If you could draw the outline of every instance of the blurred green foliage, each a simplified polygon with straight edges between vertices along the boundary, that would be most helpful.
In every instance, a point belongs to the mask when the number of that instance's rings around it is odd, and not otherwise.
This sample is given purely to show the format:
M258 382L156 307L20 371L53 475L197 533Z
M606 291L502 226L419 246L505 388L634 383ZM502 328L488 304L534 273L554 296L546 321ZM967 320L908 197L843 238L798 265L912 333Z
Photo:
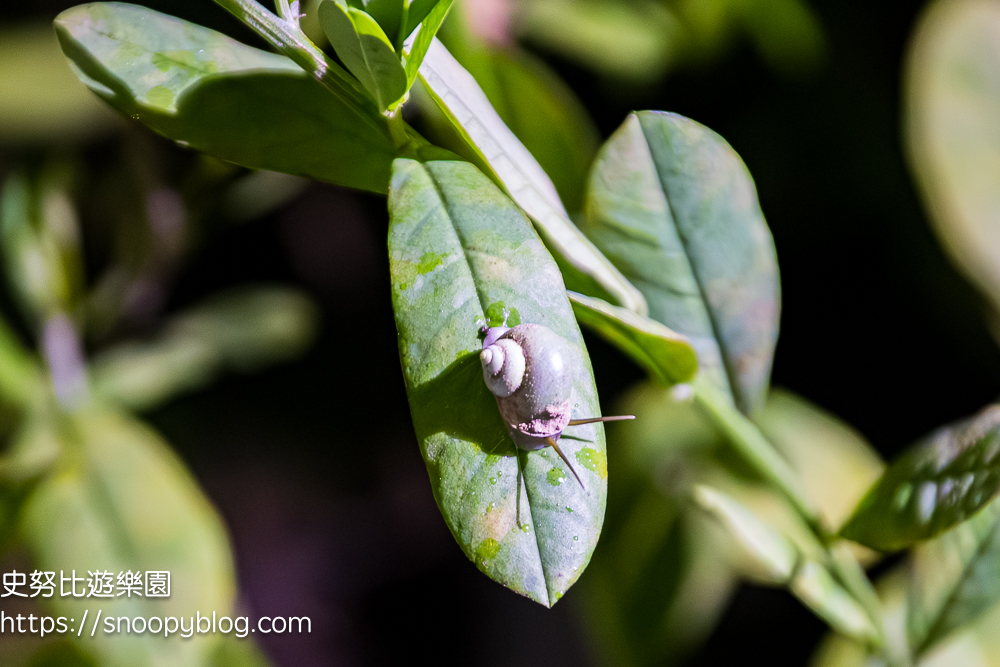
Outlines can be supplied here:
M210 299L179 315L163 317L162 310L177 266L214 227L206 221L222 214L239 223L267 212L301 191L301 181L283 175L245 174L229 166L195 157L188 178L172 184L163 180L158 148L132 133L75 81L49 27L4 28L0 43L0 143L13 156L30 154L35 144L57 157L25 160L0 184L0 254L10 296L19 309L0 314L0 437L5 444L0 461L0 549L25 548L35 568L54 570L170 570L173 593L164 603L135 597L104 601L108 614L187 615L197 610L232 613L236 593L231 548L224 526L193 478L165 441L129 410L148 410L186 391L202 388L223 371L251 372L302 353L313 339L318 314L311 301L296 289L268 285L248 286ZM4 665L267 665L251 642L213 639L168 643L147 638L102 637L89 641L4 638L0 645ZM91 172L77 146L96 137L116 143L120 159ZM79 617L88 602L54 596L47 612ZM99 266L85 267L84 246L104 248Z
M777 71L790 77L812 73L824 60L826 46L821 26L809 6L801 0L638 0L615 2L603 0L519 0L513 3L516 12L509 20L509 32L614 79L635 83L659 79L676 68L695 66L721 58L739 37L748 37L764 60ZM499 20L484 11L484 24L479 27L480 33L496 35ZM471 6L492 4L481 0L468 0Z

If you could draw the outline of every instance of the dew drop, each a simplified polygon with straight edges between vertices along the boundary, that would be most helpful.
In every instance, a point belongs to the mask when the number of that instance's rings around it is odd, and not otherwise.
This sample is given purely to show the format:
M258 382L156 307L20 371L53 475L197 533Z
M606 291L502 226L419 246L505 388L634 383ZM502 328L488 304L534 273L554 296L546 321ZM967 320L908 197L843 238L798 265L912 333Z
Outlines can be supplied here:
M579 539L579 537L577 536L575 536L573 537L574 541L578 541Z
M566 507L567 512L571 513L574 511L571 507L567 506Z

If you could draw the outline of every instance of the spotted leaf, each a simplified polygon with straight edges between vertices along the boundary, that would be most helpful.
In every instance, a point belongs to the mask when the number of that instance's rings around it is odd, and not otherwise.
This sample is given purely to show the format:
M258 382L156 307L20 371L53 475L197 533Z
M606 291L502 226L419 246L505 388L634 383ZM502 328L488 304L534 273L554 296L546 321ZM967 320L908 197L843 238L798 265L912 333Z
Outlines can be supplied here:
M985 409L974 417L943 428L913 446L898 459L869 491L841 533L846 537L882 551L894 551L933 537L973 515L989 502L1000 488L1000 404Z
M480 327L489 325L529 323L544 325L567 343L570 355L568 393L574 417L598 416L599 404L589 359L557 266L519 208L469 162L444 158L423 162L399 158L394 163L389 199L389 246L392 293L401 363L415 429L440 511L463 551L487 576L548 607L555 603L581 574L595 548L603 521L607 486L607 461L601 424L576 425L567 429L558 443L582 480L580 485L552 447L529 452L516 449L482 376Z

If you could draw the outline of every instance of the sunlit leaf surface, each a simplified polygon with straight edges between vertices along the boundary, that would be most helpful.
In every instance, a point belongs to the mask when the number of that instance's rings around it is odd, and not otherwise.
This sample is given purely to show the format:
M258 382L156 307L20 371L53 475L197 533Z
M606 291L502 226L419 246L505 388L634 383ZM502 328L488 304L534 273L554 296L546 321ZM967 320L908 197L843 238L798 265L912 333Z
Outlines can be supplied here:
M600 150L590 177L583 230L643 293L649 305L650 316L691 339L698 352L702 373L749 414L764 406L778 329L779 289L776 255L772 239L758 204L754 184L742 160L722 138L704 126L676 114L647 111L631 115Z
M516 449L500 416L496 401L484 383L479 355L481 326L502 324L505 310L509 324L530 323L544 325L566 341L572 349L570 394L574 417L598 416L599 405L589 360L557 267L521 212L475 167L464 161L436 160L425 162L401 159L395 162L389 202L390 217L389 245L393 303L399 337L399 350L416 433L429 472L434 495L445 520L465 554L491 578L547 606L554 604L582 573L596 545L604 516L607 470L603 428L598 424L568 427L560 444L586 488L582 488L552 448L525 453Z

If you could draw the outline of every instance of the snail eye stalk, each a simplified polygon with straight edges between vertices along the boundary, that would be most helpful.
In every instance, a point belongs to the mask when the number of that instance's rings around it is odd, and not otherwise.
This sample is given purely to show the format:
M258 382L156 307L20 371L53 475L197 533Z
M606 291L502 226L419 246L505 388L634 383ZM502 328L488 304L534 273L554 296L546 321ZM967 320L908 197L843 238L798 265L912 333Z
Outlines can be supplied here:
M617 416L608 416L592 418L576 419L572 419L568 422L568 426L572 426L600 422L631 420L635 419L635 415L621 415Z

